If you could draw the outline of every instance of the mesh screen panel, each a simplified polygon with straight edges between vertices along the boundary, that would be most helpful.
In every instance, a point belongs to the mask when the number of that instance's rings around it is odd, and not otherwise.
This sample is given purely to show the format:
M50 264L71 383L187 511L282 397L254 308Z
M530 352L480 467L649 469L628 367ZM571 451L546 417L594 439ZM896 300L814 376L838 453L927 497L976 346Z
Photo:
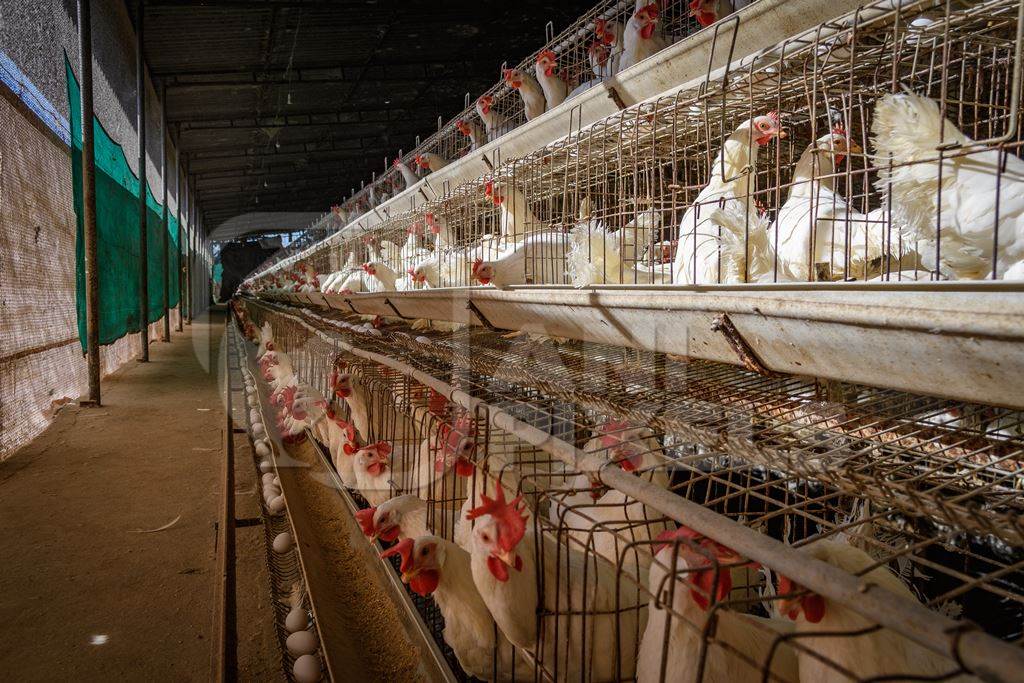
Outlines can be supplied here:
M131 332L138 332L140 328L138 304L140 243L138 208L139 180L129 166L122 147L107 134L98 120L94 118L95 149L96 215L98 239L100 322L100 344L108 344ZM147 185L147 213L148 309L146 322L154 322L163 316L163 263L167 258L170 274L177 268L177 224L172 218L169 222L168 253L163 250L163 209ZM82 153L80 97L79 86L69 65L65 59L70 109L72 140L72 181L77 230L76 249L78 330L83 350L86 342L84 246L83 242L81 157ZM178 293L172 283L169 294L169 306L177 305Z

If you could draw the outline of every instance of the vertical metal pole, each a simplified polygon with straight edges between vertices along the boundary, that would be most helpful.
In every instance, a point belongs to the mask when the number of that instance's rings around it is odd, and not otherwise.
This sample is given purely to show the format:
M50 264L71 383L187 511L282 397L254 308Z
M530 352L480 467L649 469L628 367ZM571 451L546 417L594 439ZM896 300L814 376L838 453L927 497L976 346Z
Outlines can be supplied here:
M189 181L189 222L186 242L185 269L185 299L187 307L187 313L186 322L191 325L193 317L193 312L191 296L192 254L192 243L195 226L195 199L194 192L191 181Z
M99 326L98 240L96 218L95 167L93 108L93 89L90 0L79 0L79 11L78 22L80 47L81 85L82 165L83 217L85 263L86 335L89 403L97 406L101 405Z
M166 84L162 82L160 99L161 113L161 144L163 199L162 242L163 249L162 270L163 292L162 302L163 312L163 342L170 342L169 295L170 280L169 273L169 212L168 205L167 148L168 134L166 130Z
M183 243L182 204L183 200L182 185L181 153L179 148L175 146L175 186L177 231L176 250L178 255L175 279L175 284L179 299L176 332L182 332L184 304L182 293L182 263L181 254Z
M137 0L136 7L137 11L136 42L137 95L136 102L138 117L139 179L139 226L140 234L139 257L139 300L141 353L138 362L149 362L148 307L148 261L146 192L147 186L146 159L145 73L145 65L143 52L144 40L144 0Z

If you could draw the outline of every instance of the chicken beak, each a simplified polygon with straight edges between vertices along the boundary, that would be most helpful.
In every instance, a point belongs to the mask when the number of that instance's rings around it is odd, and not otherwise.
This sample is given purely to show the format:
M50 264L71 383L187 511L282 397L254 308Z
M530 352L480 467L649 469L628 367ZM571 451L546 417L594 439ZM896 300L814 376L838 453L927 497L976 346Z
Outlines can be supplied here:
M407 572L404 572L401 577L403 582L407 584L413 579L417 577L420 572L420 568L414 567Z
M493 555L510 567L515 568L516 560L514 551L494 550Z
M848 151L851 153L858 154L863 153L863 149L856 141L850 140L848 144Z
M784 140L788 138L788 132L784 130L779 130L777 134L777 138L780 140Z

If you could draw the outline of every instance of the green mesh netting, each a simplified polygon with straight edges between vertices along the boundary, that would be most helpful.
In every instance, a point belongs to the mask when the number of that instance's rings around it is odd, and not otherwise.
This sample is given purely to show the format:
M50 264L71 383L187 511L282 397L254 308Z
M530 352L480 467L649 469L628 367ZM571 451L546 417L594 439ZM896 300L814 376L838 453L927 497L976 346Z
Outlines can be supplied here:
M140 245L138 207L139 180L129 166L122 147L109 136L98 120L94 118L96 203L99 275L99 337L101 345L110 344L123 336L140 330L138 297ZM166 254L163 245L163 208L157 201L147 184L148 306L147 323L157 321L163 314L163 263L166 258L168 265L168 306L178 305L177 273L179 268L178 224L172 215L168 221L168 248ZM86 348L84 234L82 211L83 202L81 164L82 155L80 89L69 62L65 57L72 137L72 163L73 199L77 222L76 255L77 309L79 333L83 352Z

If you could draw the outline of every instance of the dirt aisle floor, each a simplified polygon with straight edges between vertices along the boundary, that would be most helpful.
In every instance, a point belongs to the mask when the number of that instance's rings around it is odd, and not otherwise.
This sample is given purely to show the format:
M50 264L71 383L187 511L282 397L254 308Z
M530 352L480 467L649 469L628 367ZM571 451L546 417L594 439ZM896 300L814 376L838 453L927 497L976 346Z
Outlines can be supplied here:
M88 680L209 681L214 647L217 583L215 542L221 477L223 412L216 371L224 316L216 314L172 335L172 343L152 343L148 365L132 362L103 382L103 408L65 407L45 433L0 465L0 525L3 547L0 551L0 668L8 681ZM261 526L238 529L239 679L244 680L281 680L280 657L273 629ZM250 517L256 506L245 500L255 486L251 469L239 468L237 518ZM244 449L241 462L252 462ZM151 531L172 523L165 531Z

